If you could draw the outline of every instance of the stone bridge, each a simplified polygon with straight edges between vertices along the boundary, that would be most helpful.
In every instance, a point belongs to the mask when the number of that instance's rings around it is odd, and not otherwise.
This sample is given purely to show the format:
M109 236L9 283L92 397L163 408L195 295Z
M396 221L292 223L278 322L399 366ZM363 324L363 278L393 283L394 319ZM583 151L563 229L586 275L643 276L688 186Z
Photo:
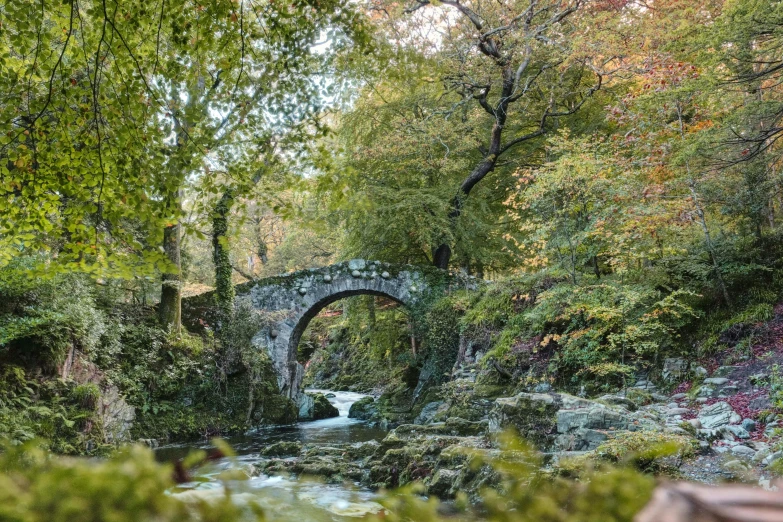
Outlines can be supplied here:
M297 399L304 371L296 356L300 338L311 320L326 306L342 298L358 295L371 295L384 296L409 307L456 285L469 285L471 280L454 276L435 268L406 265L396 265L374 261L356 259L316 269L304 270L285 275L258 280L251 288L248 296L253 307L272 318L269 324L253 338L253 345L268 351L278 376L278 383L281 393L293 399Z

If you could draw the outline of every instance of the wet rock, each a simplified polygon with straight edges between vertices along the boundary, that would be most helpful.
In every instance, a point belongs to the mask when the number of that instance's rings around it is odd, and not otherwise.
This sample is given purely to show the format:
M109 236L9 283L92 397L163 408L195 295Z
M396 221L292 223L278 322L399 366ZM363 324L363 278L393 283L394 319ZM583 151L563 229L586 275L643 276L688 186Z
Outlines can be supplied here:
M348 417L360 420L375 420L379 415L378 408L374 398L368 396L360 399L352 404L349 410Z
M159 443L157 439L138 439L136 443L144 445L152 449L158 448L159 447Z
M725 402L718 402L712 405L704 407L699 414L698 417L703 427L707 429L717 428L729 424L732 412L734 413L730 405Z
M263 456L275 456L273 457L292 456L299 455L302 450L302 444L297 441L282 441L263 448L259 453Z
M299 418L305 420L320 420L339 416L339 410L331 404L327 398L322 393L309 394L305 393L300 395L299 400Z
M427 424L432 422L437 414L448 408L448 405L443 401L434 401L425 405L414 421L414 424Z
M442 468L437 470L432 477L427 491L429 494L434 495L442 499L453 498L455 492L452 489L456 482L460 471Z

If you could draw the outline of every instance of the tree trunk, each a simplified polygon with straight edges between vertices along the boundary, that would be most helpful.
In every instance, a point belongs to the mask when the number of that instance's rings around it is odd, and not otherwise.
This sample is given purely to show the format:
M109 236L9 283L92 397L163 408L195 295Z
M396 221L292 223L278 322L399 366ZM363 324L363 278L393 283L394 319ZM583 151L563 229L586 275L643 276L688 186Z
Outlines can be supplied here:
M227 231L228 233L228 214L233 204L233 191L226 190L214 209L212 238L213 250L213 257L215 269L216 293L216 303L221 322L232 317L234 308L235 292L232 280L233 269L230 260Z
M169 261L176 268L171 272L162 274L162 283L161 298L159 308L159 318L162 325L173 332L179 333L181 329L181 284L180 225L178 224L167 226L164 230L163 246L165 254Z

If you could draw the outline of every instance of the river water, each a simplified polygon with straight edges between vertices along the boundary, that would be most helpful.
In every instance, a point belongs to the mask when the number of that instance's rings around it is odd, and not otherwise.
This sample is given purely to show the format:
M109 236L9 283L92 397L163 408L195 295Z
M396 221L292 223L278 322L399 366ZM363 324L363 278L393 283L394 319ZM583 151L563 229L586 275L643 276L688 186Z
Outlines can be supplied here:
M350 405L366 395L349 392L336 392L328 390L306 390L330 395L329 400L339 411L340 417L285 426L266 427L246 434L225 439L236 451L237 457L221 459L204 465L194 473L192 481L178 486L171 493L185 499L192 498L205 499L222 497L227 487L231 490L235 501L242 503L255 502L263 507L268 520L292 520L320 522L335 522L346 521L381 510L374 493L356 484L334 485L316 481L300 480L291 476L253 476L246 480L225 480L227 474L243 470L251 475L254 462L260 461L259 450L265 446L280 441L299 441L304 444L323 445L381 440L386 434L382 429L371 427L365 422L347 418ZM210 449L210 443L167 445L155 451L159 461L173 461L183 457L193 449Z

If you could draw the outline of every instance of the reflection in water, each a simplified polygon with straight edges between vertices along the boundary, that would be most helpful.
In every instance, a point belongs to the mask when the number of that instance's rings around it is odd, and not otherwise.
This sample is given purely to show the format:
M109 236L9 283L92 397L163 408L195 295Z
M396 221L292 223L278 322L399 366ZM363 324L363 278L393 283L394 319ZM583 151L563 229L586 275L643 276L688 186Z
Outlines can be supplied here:
M349 392L334 392L327 390L307 390L329 394L328 400L339 410L340 417L291 425L262 428L244 435L226 438L239 456L233 459L223 459L208 464L199 469L193 481L179 486L171 493L185 500L219 498L224 494L224 484L231 489L235 501L239 503L255 502L262 506L269 520L287 520L298 519L317 522L326 521L339 521L379 511L382 507L374 501L375 494L358 486L325 484L313 481L304 481L289 477L260 475L246 480L223 480L227 473L244 470L247 475L252 475L253 464L260 459L259 450L265 446L281 441L299 441L303 443L319 445L363 442L382 439L387 432L368 426L365 422L347 418L350 405L366 395ZM162 447L155 453L161 461L172 461L184 457L192 449L209 449L211 445L207 442Z

